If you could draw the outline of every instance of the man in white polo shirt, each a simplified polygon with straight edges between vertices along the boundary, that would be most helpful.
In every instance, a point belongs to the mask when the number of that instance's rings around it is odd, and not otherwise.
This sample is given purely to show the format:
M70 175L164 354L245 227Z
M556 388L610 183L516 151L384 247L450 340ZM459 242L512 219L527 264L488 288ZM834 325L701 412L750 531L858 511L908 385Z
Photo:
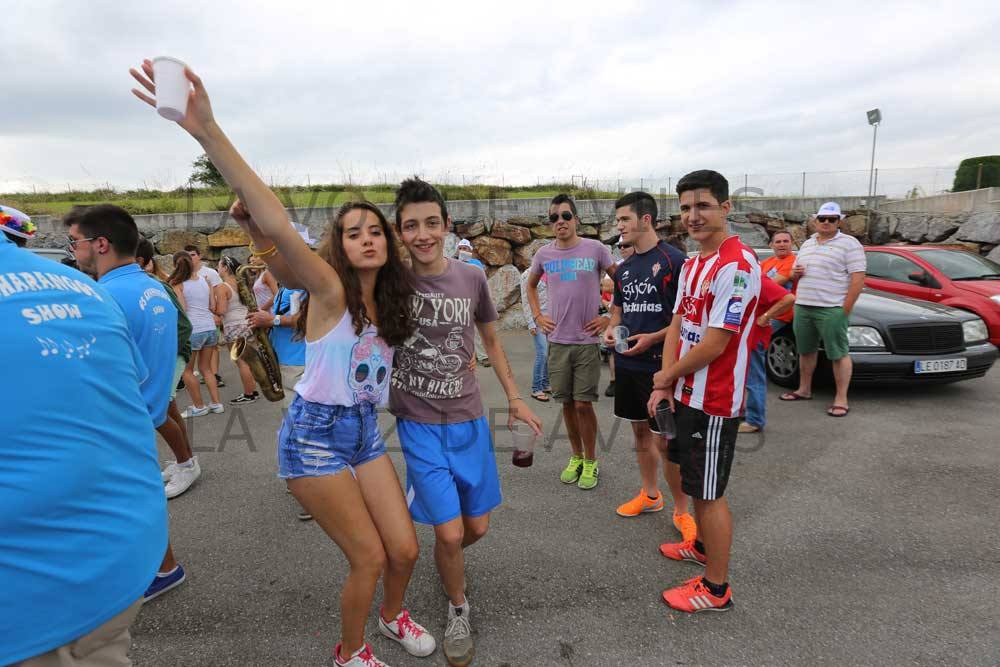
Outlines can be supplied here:
M816 232L803 243L792 270L792 278L798 281L793 325L800 361L800 383L797 391L784 393L780 398L785 401L808 400L812 398L812 381L817 362L819 344L821 340L827 357L831 360L836 386L835 398L826 413L833 417L845 417L849 411L847 396L852 370L848 339L849 316L864 285L866 262L863 246L857 239L841 232L838 227L844 216L838 203L829 202L822 205L814 218Z

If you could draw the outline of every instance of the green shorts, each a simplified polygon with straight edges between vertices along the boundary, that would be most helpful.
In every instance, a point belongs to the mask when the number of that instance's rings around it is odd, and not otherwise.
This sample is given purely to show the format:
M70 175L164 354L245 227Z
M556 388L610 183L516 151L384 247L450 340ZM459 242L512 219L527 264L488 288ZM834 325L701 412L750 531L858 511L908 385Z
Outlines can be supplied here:
M598 390L601 368L601 360L598 344L563 344L550 342L548 348L548 360L549 380L553 391L552 396L555 401L565 403L576 401L592 403L598 401Z
M174 373L171 386L170 400L173 401L176 396L178 384L180 381L187 364L185 360L182 356L178 355L176 359Z
M821 339L827 359L837 360L847 356L849 352L848 334L849 316L845 314L842 307L821 307L796 304L794 308L793 328L798 353L803 355L817 352Z

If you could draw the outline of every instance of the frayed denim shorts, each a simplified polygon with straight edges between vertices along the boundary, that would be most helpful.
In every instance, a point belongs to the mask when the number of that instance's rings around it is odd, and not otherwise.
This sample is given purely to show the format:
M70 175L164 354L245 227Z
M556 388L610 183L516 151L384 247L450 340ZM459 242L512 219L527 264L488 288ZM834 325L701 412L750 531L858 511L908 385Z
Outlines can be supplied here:
M352 406L333 406L307 401L297 396L290 406L279 431L277 448L280 479L332 475L348 468L354 475L354 468L386 454L386 446L378 427L376 405L367 402Z

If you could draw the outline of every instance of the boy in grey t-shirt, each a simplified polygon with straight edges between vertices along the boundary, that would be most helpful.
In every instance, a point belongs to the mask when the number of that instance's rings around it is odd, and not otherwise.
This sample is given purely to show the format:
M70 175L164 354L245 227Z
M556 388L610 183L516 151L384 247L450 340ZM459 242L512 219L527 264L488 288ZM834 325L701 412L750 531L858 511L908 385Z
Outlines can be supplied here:
M477 329L509 402L509 423L526 422L540 435L541 423L520 395L494 327L497 313L489 295L485 274L480 268L444 256L444 241L450 224L445 203L438 190L417 178L402 182L396 197L396 222L400 237L411 256L416 294L411 307L418 326L412 338L398 351L391 385L390 409L397 417L397 429L407 466L407 496L413 521L435 527L435 561L444 587L450 601L443 650L450 664L469 664L474 654L469 604L465 596L464 551L488 532L490 512L502 501L489 424L485 418L477 380L470 368L474 333Z

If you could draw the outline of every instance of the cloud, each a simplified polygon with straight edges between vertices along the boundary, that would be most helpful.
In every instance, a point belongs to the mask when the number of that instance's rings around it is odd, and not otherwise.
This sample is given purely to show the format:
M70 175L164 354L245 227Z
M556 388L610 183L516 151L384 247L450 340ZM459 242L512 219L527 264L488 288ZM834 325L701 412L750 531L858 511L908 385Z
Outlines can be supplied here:
M857 176L815 175L816 188L865 189L872 141L863 112L878 105L884 112L876 159L886 184L926 179L925 189L946 187L949 178L932 171L890 171L895 167L954 166L962 157L1000 152L1000 45L992 34L1000 9L989 3L930 7L895 2L824 5L733 3L457 3L300 4L164 2L152 5L37 3L7 9L3 66L5 104L0 107L0 190L104 185L170 187L184 182L200 149L188 136L131 97L127 69L143 57L165 53L186 59L206 81L219 122L260 173L275 183L392 180L415 172L439 179L519 183L584 176L636 184L675 178L693 168L714 167L732 176L757 173L771 191L797 191L801 173L857 171Z

